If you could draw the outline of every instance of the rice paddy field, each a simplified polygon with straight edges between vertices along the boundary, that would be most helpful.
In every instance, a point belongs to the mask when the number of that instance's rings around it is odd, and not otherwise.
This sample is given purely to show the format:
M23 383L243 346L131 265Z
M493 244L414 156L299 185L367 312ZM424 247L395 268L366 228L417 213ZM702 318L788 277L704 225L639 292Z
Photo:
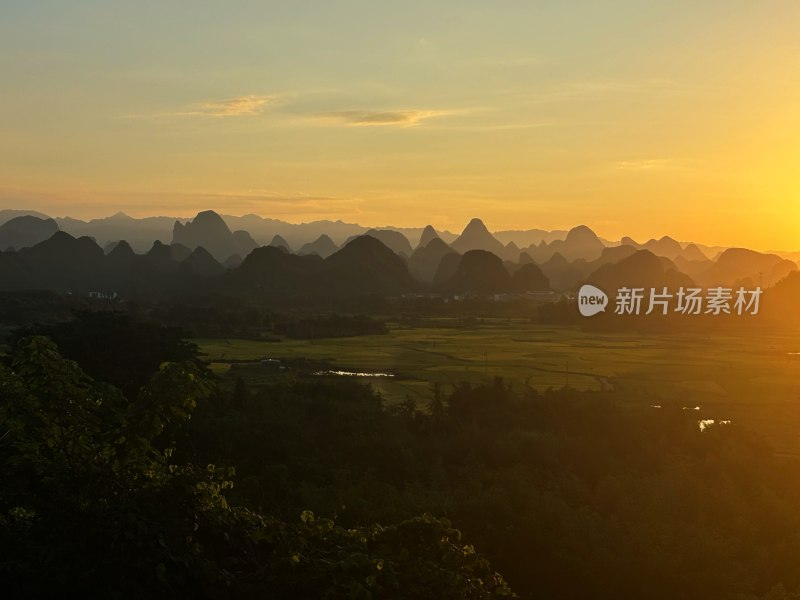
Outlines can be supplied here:
M628 402L641 403L654 409L676 407L697 410L698 418L728 420L759 430L782 452L800 454L800 337L797 333L777 331L757 334L680 334L588 333L574 328L536 325L526 321L495 321L469 326L440 324L433 327L403 327L390 324L390 333L385 335L309 340L256 341L235 339L195 339L214 371L220 375L241 376L253 387L275 375L276 371L300 360L313 361L315 373L342 372L372 384L390 404L411 396L423 407L431 395L431 384L436 381L445 387L463 381L481 383L500 375L518 390L566 387L595 390Z

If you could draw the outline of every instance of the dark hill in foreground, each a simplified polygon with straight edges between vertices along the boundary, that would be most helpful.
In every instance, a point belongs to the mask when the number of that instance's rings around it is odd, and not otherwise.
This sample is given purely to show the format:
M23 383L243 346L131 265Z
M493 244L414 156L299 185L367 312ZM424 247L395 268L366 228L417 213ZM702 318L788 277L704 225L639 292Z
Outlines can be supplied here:
M623 287L660 288L666 287L670 290L675 290L681 287L691 287L695 284L689 277L679 272L672 262L667 259L657 256L647 250L640 250L618 262L603 265L587 278L589 282L596 285L610 294Z
M17 250L35 245L48 239L60 229L53 219L44 219L31 215L25 215L16 217L0 225L0 250L12 248Z
M462 256L454 274L444 285L445 290L456 292L479 293L489 293L508 292L511 288L511 277L499 257L492 253L485 250L470 250Z

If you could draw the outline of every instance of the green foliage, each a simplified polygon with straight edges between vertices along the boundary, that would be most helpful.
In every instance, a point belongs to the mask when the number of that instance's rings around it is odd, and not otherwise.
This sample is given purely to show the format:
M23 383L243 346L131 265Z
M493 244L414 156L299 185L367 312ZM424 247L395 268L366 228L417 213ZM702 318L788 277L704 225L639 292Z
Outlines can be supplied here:
M265 386L249 389L243 379L218 388L194 362L163 363L132 398L88 376L44 337L20 339L7 367L0 365L0 464L6 476L0 492L0 577L11 596L308 598L503 598L512 594L489 560L524 597L772 600L796 598L800 588L796 560L800 553L800 463L780 456L736 422L699 431L696 412L619 402L614 395L570 389L520 392L499 378L485 384L433 385L428 406L410 399L388 409L372 389L349 380L275 373Z
M7 428L1 457L8 483L0 500L0 514L8 515L0 536L0 545L13 559L0 565L0 571L23 593L44 593L59 586L89 594L113 587L115 576L134 585L141 577L145 588L152 573L152 560L185 572L191 553L176 530L187 523L188 516L227 507L222 491L230 486L226 471L200 471L191 464L178 464L172 459L174 448L159 443L158 436L188 418L196 403L211 392L202 372L191 363L165 364L131 404L112 386L95 382L81 371L77 364L60 356L55 345L44 337L21 339L16 348L10 368L0 367L0 388L4 392L0 417ZM90 563L90 582L75 576ZM28 575L38 570L48 576L34 580ZM162 580L175 570L155 573Z
M425 515L393 525L344 528L306 511L298 521L285 522L227 502L233 487L234 468L191 460L191 449L178 447L177 439L187 441L189 420L215 391L205 372L192 362L162 364L131 403L113 386L94 381L74 362L63 358L53 342L40 336L18 341L10 368L0 365L0 423L0 460L7 482L0 495L0 579L10 597L58 596L96 598L252 597L299 598L500 598L513 596L506 584L448 522ZM363 425L382 413L379 400L372 397L365 407L359 398L350 403L350 415ZM323 419L336 410L323 385L308 389L312 410Z
M74 312L72 319L57 323L24 328L16 333L13 340L17 340L34 335L46 336L54 341L63 355L78 362L83 370L92 377L112 384L121 389L127 397L135 398L140 387L146 384L152 374L164 362L182 362L197 358L197 347L183 340L180 329L164 327L148 322L137 321L129 316L115 312L79 310Z
M303 508L331 516L343 527L358 528L372 522L400 522L424 512L449 518L491 562L523 597L697 599L754 600L773 592L791 598L800 588L795 559L800 555L800 463L782 457L736 422L699 430L696 412L619 403L613 395L572 389L518 392L499 378L486 385L459 384L448 390L434 386L428 411L408 401L385 410L370 390L350 381L286 377L254 392L244 409L228 409L221 415L201 410L191 425L193 438L209 462L223 456L237 464L237 486L230 494L237 504L255 506L289 520Z
M226 564L225 592L235 598L262 597L266 590L274 598L313 599L351 598L380 599L384 598L447 599L484 599L516 597L505 582L473 548L461 541L461 534L446 521L425 515L390 526L343 528L330 519L319 518L309 511L302 511L299 520L287 522L265 517L243 509L235 509L228 513L221 527L205 531L224 532L224 536L205 540L205 546L214 551L213 561Z
M18 452L14 459L34 471L46 482L63 482L68 479L90 479L109 459L109 443L113 438L113 429L122 426L121 411L126 403L120 392L111 386L93 381L82 372L77 363L62 358L53 342L43 337L32 337L19 343L11 364L12 371L0 365L0 378L4 399L2 410L3 421L8 429L9 442L14 444Z

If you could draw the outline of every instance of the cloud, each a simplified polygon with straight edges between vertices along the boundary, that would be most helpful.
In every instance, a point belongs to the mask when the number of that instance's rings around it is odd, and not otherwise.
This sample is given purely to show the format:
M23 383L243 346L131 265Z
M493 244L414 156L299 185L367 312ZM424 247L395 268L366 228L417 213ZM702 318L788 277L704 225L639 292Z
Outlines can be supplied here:
M197 113L201 115L205 115L215 117L221 117L255 115L260 114L269 103L274 99L269 96L249 95L221 101L205 102L198 105L200 109Z
M427 119L445 115L448 111L418 110L380 111L364 111L349 110L320 113L316 114L317 118L333 121L349 126L388 126L411 127L418 125Z
M248 95L217 101L206 101L193 104L180 111L133 115L124 115L128 118L155 118L188 117L206 117L215 118L249 116L255 116L261 114L267 106L275 102L275 97L263 95Z
M673 166L673 161L670 159L636 159L616 162L614 166L618 169L632 171L644 171L669 168Z

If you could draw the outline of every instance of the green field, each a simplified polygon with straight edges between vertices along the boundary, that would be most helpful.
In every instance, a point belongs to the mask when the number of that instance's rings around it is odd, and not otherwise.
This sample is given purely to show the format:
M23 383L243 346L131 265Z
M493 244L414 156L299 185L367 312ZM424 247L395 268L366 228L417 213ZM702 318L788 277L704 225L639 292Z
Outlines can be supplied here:
M391 403L410 396L423 403L431 396L431 382L450 384L465 381L476 383L499 376L513 383L515 389L559 387L599 390L627 401L666 407L701 407L698 417L742 421L768 435L780 450L800 453L800 353L798 334L775 332L761 335L588 333L573 328L537 326L525 321L503 321L467 327L407 328L392 326L388 335L314 340L290 340L267 342L231 339L195 339L215 371L223 375L232 367L228 361L254 361L248 365L233 364L234 372L255 385L261 377L269 377L276 364L259 362L266 359L312 359L330 362L333 368L355 372L381 372L394 374L393 378L365 378Z

